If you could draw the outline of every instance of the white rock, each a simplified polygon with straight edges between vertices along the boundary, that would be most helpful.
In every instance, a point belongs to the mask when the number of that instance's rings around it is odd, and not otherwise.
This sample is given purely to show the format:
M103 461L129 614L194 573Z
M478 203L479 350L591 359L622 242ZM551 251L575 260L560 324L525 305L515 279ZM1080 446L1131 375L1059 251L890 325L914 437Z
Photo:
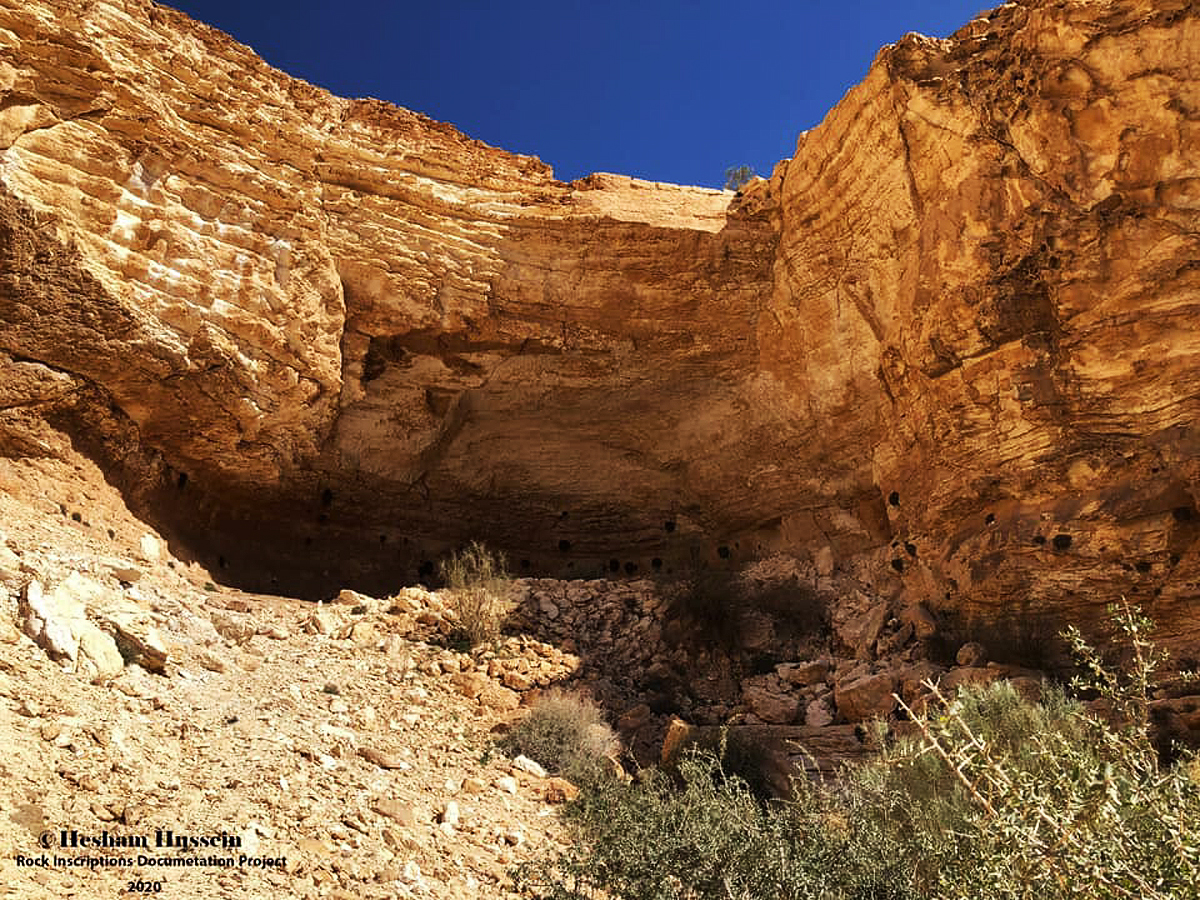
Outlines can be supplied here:
M523 755L519 755L511 761L514 768L539 778L543 778L547 777L547 773L545 769L535 761Z
M124 668L124 661L112 637L89 623L84 623L79 636L79 648L75 672L91 681L102 681L111 679L122 672Z
M77 573L72 573L49 594L45 593L40 582L33 580L26 586L19 609L23 629L53 658L66 664L66 668L90 680L97 681L111 679L124 669L124 661L113 638L88 620L85 601L104 597L108 589Z
M409 861L405 865L402 871L400 880L405 883L420 886L424 886L424 880L419 866L416 861Z
M153 535L145 532L140 538L139 547L142 558L149 562L156 562L160 559L161 553L161 545L159 540Z

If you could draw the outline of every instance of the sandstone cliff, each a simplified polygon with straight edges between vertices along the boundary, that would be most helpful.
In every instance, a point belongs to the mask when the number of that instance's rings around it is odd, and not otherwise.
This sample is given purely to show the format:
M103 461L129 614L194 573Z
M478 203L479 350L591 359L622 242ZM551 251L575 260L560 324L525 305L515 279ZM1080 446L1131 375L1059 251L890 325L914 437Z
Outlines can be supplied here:
M67 438L97 458L140 508L238 584L315 591L346 584L396 586L456 541L483 537L533 572L655 571L698 558L727 566L779 552L810 559L821 591L858 590L900 608L923 602L948 629L1032 643L1067 620L1094 625L1105 603L1125 595L1145 606L1178 656L1200 656L1198 466L1200 233L1200 8L1182 0L1011 3L973 21L945 42L911 35L882 51L867 75L771 176L740 195L601 175L564 185L540 161L487 147L447 126L373 100L342 100L278 72L221 33L143 0L2 3L0 21L0 449L11 455L53 455Z

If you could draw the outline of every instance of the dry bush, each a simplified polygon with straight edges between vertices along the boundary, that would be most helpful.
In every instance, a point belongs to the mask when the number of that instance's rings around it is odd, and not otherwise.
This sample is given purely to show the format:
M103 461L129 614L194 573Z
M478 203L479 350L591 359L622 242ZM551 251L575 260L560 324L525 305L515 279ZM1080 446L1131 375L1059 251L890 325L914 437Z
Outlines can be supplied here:
M499 638L503 625L513 608L513 588L503 555L492 551L479 542L472 542L464 549L453 553L438 566L446 588L449 607L456 617L460 637L472 647Z
M599 707L589 698L577 693L552 690L542 696L533 706L528 715L514 726L502 743L502 748L511 755L523 754L540 763L549 771L562 775L576 782L589 781L607 769L606 758L615 757L620 751L620 744Z

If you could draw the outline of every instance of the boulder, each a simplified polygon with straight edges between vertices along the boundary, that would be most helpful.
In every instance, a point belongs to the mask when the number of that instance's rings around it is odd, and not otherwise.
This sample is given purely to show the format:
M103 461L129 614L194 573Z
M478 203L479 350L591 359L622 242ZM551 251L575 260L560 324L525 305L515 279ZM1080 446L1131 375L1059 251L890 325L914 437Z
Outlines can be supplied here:
M863 675L855 679L840 682L835 686L834 697L838 715L844 722L859 722L888 715L896 708L896 700L893 695L896 685L894 676L889 673Z
M978 667L987 664L987 650L980 642L969 642L962 645L957 652L956 661L959 666L970 667Z
M798 695L789 692L789 688L773 676L764 676L759 678L751 679L743 683L743 699L750 711L765 723L782 725L793 724L799 712L801 699Z
M38 580L31 580L23 591L18 611L23 630L67 669L89 680L102 681L113 678L123 670L125 662L113 638L88 619L87 603L103 597L107 592L103 586L78 573L73 573L47 594Z
M833 724L834 716L827 700L823 698L819 698L810 702L806 707L804 725L811 727L823 727Z

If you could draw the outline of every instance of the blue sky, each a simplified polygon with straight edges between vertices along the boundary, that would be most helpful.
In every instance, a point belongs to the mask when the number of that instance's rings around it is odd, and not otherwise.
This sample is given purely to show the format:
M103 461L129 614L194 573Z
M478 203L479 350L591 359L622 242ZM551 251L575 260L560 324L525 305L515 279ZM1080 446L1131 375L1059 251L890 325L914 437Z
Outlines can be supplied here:
M792 155L797 134L817 124L850 87L862 79L879 48L911 31L945 37L988 6L987 0L860 0L856 2L669 2L665 0L569 2L542 0L426 0L422 2L319 2L307 0L178 0L169 4L226 31L282 70L345 96L374 96L452 123L468 135L515 152L533 154L553 166L558 177L569 181L594 171L609 171L676 183L721 186L726 167L746 164L767 175L777 160Z

